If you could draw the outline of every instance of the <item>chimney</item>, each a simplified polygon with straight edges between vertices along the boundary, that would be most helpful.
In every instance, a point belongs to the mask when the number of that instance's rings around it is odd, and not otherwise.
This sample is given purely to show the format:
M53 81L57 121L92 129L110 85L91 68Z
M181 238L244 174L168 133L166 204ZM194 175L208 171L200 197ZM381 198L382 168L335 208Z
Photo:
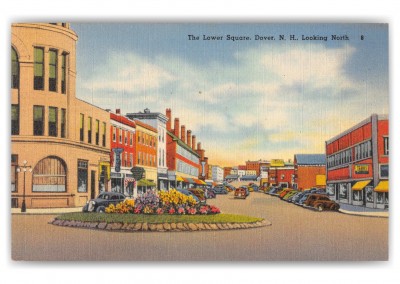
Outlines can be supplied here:
M186 142L186 130L185 125L182 125L181 128L181 139L185 144Z
M187 144L190 148L191 147L192 141L192 137L191 130L187 130Z
M170 131L171 131L171 109L167 108L166 111L166 115L168 119L167 123L166 124L167 130Z
M195 150L197 149L195 149L196 145L196 137L194 134L192 137L192 149Z
M116 109L116 114L120 115L120 109Z
M201 142L198 142L197 145L197 150L201 150Z
M174 135L178 137L179 139L179 118L175 118L174 123Z

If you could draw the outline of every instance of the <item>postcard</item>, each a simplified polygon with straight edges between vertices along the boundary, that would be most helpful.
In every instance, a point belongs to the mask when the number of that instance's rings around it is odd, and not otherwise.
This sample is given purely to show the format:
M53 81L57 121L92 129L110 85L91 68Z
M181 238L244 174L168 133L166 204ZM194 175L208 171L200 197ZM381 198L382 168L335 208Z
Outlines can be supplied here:
M12 23L11 28L11 254L14 261L348 261L387 261L389 252L389 109L388 24L328 23L84 23Z

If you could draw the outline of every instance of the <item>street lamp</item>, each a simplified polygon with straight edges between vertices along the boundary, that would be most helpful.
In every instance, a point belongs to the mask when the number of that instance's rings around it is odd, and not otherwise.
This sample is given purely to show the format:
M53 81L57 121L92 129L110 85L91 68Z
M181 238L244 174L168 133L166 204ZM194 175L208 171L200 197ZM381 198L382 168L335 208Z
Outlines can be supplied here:
M27 169L30 172L32 172L32 167L29 165L27 165L27 161L25 159L23 162L23 165L18 165L17 167L17 171L18 173L22 171L24 173L23 196L23 200L21 208L21 212L26 212L26 205L25 198L26 194L25 187L25 176Z

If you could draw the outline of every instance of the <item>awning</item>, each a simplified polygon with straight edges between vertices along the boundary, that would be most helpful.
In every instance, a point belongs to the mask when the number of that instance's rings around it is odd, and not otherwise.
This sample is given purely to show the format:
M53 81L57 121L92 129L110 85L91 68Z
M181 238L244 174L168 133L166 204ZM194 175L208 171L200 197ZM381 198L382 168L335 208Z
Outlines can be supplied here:
M189 180L187 178L181 177L182 181L182 182L189 183Z
M146 179L142 179L137 182L137 186L148 187L153 187L157 185L153 182Z
M359 181L355 183L352 187L353 190L361 190L371 182L371 180L368 180L364 181Z
M198 179L194 179L195 183L199 185L205 185L207 184L203 181Z
M176 176L176 181L180 181L180 182L184 181L182 177L178 176Z
M189 182L187 183L194 184L195 184L195 181L191 178L184 178Z
M376 187L375 187L374 191L377 192L388 192L389 188L389 181L380 181Z

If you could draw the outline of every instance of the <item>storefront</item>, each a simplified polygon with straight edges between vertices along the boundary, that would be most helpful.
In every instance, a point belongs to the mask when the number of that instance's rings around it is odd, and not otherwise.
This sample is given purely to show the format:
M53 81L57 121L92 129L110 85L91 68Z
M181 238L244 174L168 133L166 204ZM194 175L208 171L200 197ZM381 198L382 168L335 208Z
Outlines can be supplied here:
M113 192L117 192L122 193L128 197L132 197L134 192L135 180L132 173L128 172L122 172L122 171L118 173L114 172L111 172L111 191Z

